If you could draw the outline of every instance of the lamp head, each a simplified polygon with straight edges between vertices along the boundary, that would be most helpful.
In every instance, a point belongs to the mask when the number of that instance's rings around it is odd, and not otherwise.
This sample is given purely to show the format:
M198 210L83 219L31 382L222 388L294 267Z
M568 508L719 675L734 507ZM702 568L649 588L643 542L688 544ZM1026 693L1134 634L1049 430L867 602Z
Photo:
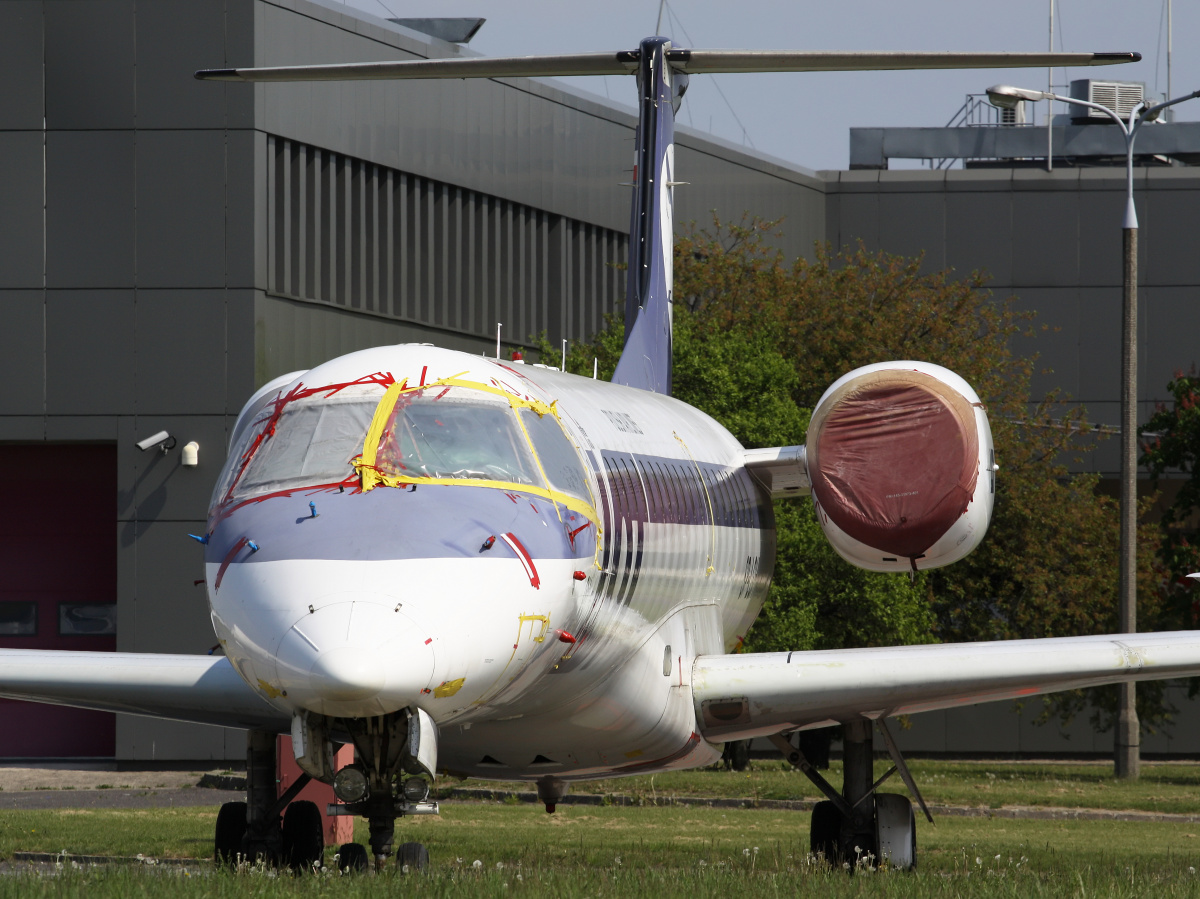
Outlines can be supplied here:
M990 104L1002 109L1014 109L1020 101L1035 101L1044 99L1048 96L1045 92L1022 89L1008 85L994 85L986 90Z

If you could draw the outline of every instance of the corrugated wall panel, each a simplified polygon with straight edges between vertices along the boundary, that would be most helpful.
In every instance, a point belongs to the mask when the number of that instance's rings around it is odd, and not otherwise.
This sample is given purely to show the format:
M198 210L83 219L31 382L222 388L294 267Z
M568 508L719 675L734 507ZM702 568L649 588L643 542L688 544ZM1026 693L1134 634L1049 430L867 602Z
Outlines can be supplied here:
M544 330L552 341L588 339L599 326L604 313L616 307L624 291L617 267L624 261L627 241L624 234L461 187L406 173L278 137L267 138L268 291L279 296L327 303L385 317L394 317L476 337L494 336L496 322L504 322L503 339L520 344Z

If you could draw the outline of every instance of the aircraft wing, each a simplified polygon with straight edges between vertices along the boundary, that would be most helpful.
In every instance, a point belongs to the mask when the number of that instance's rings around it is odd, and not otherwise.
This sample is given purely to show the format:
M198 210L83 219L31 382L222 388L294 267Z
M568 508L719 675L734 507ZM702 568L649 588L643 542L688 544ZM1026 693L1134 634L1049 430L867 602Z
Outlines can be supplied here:
M92 652L0 649L0 697L224 726L287 731L291 724L287 715L271 706L245 683L225 657L142 653Z
M1166 679L1200 674L1200 631L1187 631L972 643L917 645L883 648L702 656L694 664L692 682L697 717L703 737L715 741L743 739L847 721L861 716L871 719L1126 681Z

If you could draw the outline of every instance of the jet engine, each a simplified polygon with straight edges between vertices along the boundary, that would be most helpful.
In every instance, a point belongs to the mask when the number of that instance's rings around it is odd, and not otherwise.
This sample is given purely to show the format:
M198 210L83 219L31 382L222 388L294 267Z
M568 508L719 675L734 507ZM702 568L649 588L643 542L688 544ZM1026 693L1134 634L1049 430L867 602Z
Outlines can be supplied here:
M912 571L947 565L965 556L982 540L992 513L997 468L989 423L982 402L965 380L943 367L923 362L901 361L864 366L840 378L824 393L812 416L806 442L806 457L812 497L821 528L836 551L855 566L874 571Z

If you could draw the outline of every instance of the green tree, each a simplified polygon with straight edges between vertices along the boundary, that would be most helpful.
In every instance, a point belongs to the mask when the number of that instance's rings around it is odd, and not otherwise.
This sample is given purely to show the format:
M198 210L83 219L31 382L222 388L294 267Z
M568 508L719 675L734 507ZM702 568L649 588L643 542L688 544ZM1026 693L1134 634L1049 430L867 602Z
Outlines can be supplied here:
M1097 476L1068 474L1067 463L1092 447L1096 436L1080 409L1064 407L1058 396L1034 397L1029 386L1038 358L1015 350L1036 336L1034 314L990 294L980 273L924 272L922 261L859 249L837 255L819 246L814 259L789 262L767 242L773 224L747 221L690 230L677 239L675 257L676 395L723 421L746 446L802 443L803 433L787 414L783 394L805 418L829 384L854 367L888 359L920 359L940 364L964 376L987 404L1000 466L993 520L984 543L958 564L908 577L862 572L839 559L820 533L808 503L778 504L779 558L769 600L746 643L757 650L876 645L942 640L1010 639L1112 632L1116 627L1117 503L1096 492ZM612 372L624 336L615 316L592 345L574 347L568 368L590 375L594 356L604 374ZM1098 724L1109 724L1103 693L1056 695L1047 709L1068 718L1090 700L1099 711ZM1138 549L1141 595L1154 596L1153 534L1147 529ZM1161 721L1166 710L1149 689L1142 723ZM1154 599L1143 603L1147 620L1158 620Z
M1200 593L1186 575L1200 570L1200 543L1197 539L1197 516L1200 511L1200 380L1194 370L1187 375L1179 371L1167 387L1173 398L1172 406L1160 406L1140 432L1143 439L1143 452L1140 461L1156 481L1169 473L1178 473L1179 490L1162 515L1160 529L1160 577L1157 585L1162 596L1161 627L1194 628L1200 625ZM1143 618L1139 602L1139 626Z

